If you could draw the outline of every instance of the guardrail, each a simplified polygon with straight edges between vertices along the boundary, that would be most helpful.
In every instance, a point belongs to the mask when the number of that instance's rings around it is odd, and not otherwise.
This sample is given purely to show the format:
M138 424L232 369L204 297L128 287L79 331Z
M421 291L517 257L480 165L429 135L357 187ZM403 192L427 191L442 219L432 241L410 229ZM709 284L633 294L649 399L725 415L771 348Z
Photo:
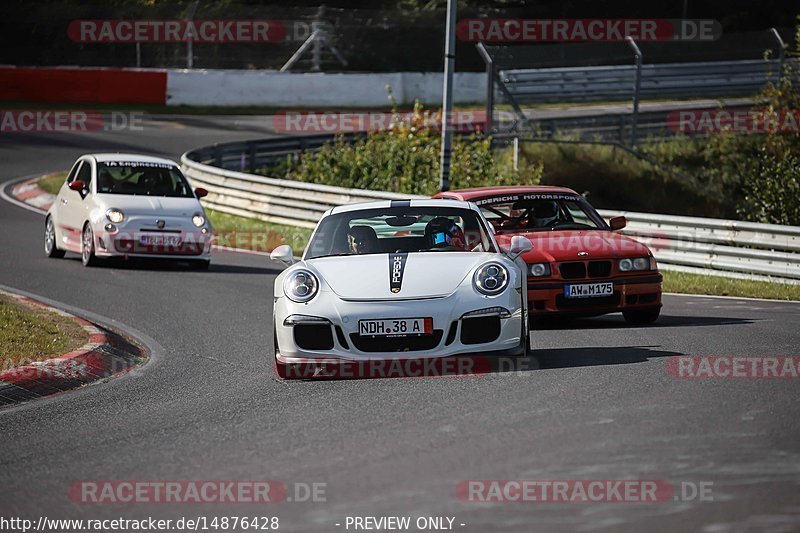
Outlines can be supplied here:
M746 60L738 61L650 64L642 65L640 93L641 98L718 97L755 94L763 88L766 83L777 81L781 67L781 60ZM636 67L632 65L500 70L498 76L506 90L518 103L542 103L572 101L622 101L633 97Z
M224 212L281 224L312 228L326 210L337 205L375 200L415 198L411 195L328 186L262 176L234 169L256 168L277 158L295 155L302 145L311 150L320 146L331 136L315 136L252 141L213 145L188 152L181 157L183 170L194 186L206 188L210 193L203 201L206 206ZM601 210L602 217L625 216L629 224L622 232L649 246L662 267L666 269L741 278L800 283L800 227L775 225L716 219Z

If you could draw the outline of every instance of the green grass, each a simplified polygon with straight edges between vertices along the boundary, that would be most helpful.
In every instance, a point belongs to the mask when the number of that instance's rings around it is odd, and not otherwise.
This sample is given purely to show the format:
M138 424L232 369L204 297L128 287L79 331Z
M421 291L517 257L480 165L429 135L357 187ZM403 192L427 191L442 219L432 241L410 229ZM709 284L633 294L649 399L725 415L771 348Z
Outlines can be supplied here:
M43 190L54 195L57 195L66 178L67 172L61 172L50 175L38 181L38 186Z
M88 341L89 335L82 327L69 318L15 299L5 294L0 294L0 369L4 370L29 363L61 355L78 348Z
M755 281L685 273L664 271L663 289L665 292L714 295L800 301L800 285L793 285L774 282Z
M267 252L282 244L287 244L291 246L295 254L299 255L304 249L312 233L311 229L290 226L271 223L255 219L233 215L210 209L204 209L213 227L218 245L256 250Z

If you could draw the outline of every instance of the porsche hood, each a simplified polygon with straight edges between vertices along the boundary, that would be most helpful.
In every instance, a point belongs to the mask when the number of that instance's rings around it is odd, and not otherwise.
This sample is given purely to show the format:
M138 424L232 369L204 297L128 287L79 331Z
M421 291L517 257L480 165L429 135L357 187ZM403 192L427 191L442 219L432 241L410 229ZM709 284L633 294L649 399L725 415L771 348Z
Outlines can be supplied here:
M498 259L497 254L466 252L413 252L351 256L326 257L308 260L306 264L318 273L335 294L344 300L398 300L445 297L453 293L467 278L471 278L476 268L485 262Z

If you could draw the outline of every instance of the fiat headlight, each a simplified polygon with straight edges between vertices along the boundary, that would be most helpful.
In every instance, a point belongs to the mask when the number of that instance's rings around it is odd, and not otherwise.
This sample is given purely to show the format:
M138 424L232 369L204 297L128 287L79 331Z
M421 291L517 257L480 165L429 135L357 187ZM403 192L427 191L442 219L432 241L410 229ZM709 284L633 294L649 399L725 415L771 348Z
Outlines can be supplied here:
M618 264L620 272L651 270L652 263L649 257L639 257L635 258L631 258L621 259Z
M473 279L473 284L478 291L486 295L496 295L501 293L507 287L509 277L507 269L502 265L498 263L487 263L478 268L475 273Z
M205 217L198 213L192 217L192 223L197 227L202 227L205 223Z
M298 303L304 303L309 301L315 296L318 291L319 284L315 275L307 270L300 269L292 272L287 275L284 281L284 294L291 300Z
M125 218L124 214L121 210L112 208L106 211L106 216L110 222L118 224L122 222Z
M539 277L548 276L551 274L550 265L547 263L538 263L534 264L529 264L529 274L533 277Z

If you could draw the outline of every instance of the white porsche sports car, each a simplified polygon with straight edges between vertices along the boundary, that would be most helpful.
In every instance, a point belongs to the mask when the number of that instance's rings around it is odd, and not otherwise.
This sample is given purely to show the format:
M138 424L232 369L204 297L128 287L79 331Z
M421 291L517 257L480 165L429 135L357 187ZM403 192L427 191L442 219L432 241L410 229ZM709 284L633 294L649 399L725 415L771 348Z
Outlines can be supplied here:
M275 279L274 326L275 362L280 377L313 377L292 373L296 366L323 362L333 364L378 359L427 359L460 355L515 356L526 354L528 344L526 270L519 256L533 247L526 237L514 238L509 250L501 250L479 208L469 202L435 199L384 201L338 206L326 212L318 223L301 261L295 262L290 246L279 246L270 256L290 266Z
M97 263L97 258L110 257L143 257L187 260L195 267L207 269L210 263L212 228L198 199L208 194L206 190L199 188L193 191L175 162L166 159L130 154L89 154L80 157L73 166L46 216L44 240L45 253L50 257L63 257L66 251L80 253L84 265L89 266Z

